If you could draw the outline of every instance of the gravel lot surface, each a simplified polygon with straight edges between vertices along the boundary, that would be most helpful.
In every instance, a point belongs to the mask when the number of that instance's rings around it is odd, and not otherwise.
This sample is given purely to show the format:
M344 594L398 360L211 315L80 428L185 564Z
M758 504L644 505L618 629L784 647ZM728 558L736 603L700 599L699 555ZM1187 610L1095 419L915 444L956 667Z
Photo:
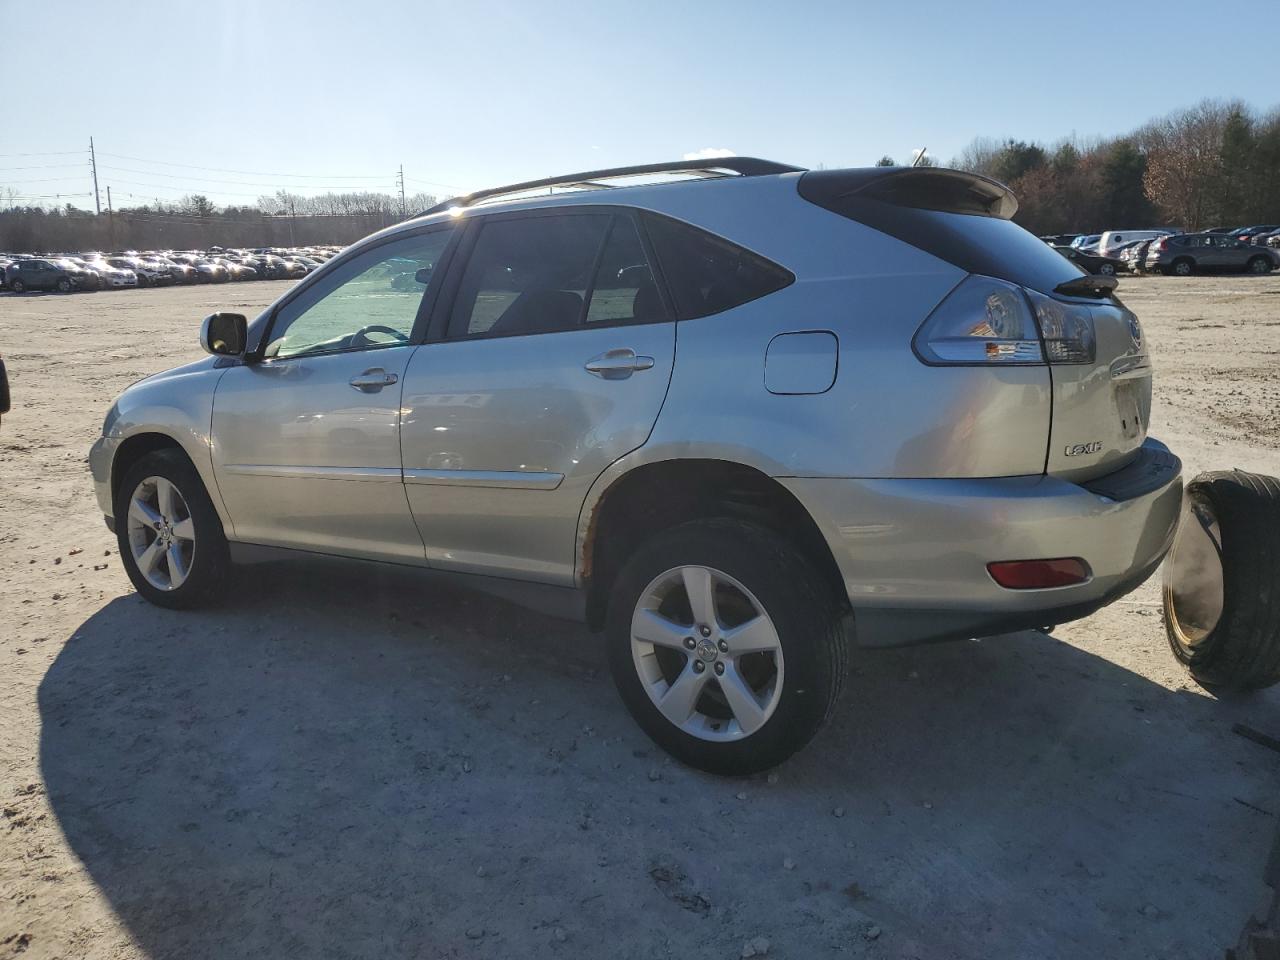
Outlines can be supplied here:
M1054 630L924 648L859 653L838 718L802 755L766 779L722 781L671 764L633 726L613 692L601 647L586 630L390 569L318 562L250 567L225 610L180 614L149 607L132 593L93 499L84 457L112 397L137 378L197 356L198 319L217 308L255 312L285 289L280 283L0 298L0 345L11 371L15 407L0 432L0 955L30 958L617 957L737 958L766 947L768 957L983 958L1220 957L1264 894L1260 874L1280 810L1280 757L1230 732L1238 720L1280 737L1280 688L1239 701L1214 698L1193 684L1167 652L1154 581L1092 618ZM1153 432L1183 456L1189 472L1236 466L1280 475L1280 278L1123 279L1122 294L1141 316L1158 365Z

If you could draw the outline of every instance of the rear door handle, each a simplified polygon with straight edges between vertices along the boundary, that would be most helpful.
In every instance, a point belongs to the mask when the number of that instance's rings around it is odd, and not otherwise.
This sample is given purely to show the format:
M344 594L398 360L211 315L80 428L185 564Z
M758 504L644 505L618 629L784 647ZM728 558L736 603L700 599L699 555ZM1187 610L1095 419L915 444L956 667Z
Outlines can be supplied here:
M607 351L592 358L584 364L584 369L593 375L610 380L629 378L634 372L651 369L655 364L654 357L638 355L631 348L620 348Z
M387 386L397 383L399 377L394 373L388 373L382 368L371 368L351 379L349 383L353 388L362 392L376 392Z

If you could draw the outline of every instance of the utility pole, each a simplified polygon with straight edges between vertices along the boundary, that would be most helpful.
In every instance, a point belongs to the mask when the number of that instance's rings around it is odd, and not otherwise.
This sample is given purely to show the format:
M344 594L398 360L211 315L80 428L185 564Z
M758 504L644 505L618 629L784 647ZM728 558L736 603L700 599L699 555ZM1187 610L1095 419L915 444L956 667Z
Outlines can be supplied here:
M110 186L108 184L107 189L108 212L109 218L109 250L115 251L114 220Z
M405 186L403 170L403 164L399 166L398 182L400 198L401 216L403 220L407 215L405 193Z
M290 200L290 209L291 213L290 228L291 247L296 246L296 239L294 230L296 218L296 211L294 198L291 195Z
M93 176L96 214L100 215L101 211L99 193L98 180L96 166L96 155L94 149L94 144L92 136L90 140L91 163Z

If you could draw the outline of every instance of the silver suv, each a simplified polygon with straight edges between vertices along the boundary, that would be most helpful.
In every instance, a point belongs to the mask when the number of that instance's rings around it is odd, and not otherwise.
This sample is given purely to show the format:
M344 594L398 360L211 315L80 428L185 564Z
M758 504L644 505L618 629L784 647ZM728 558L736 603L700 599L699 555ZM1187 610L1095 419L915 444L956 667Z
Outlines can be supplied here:
M1080 618L1140 584L1167 553L1181 503L1181 462L1147 434L1152 374L1138 320L1114 297L1115 278L1089 276L1010 220L1017 202L1003 185L966 172L899 168L817 171L740 158L596 171L484 192L447 203L351 246L290 290L254 321L226 312L206 318L200 339L211 356L133 385L112 406L89 459L99 500L136 589L155 604L184 608L216 597L236 553L263 546L416 566L602 628L619 693L643 730L684 763L737 775L778 764L808 741L831 713L846 672L846 645L883 646L996 634Z

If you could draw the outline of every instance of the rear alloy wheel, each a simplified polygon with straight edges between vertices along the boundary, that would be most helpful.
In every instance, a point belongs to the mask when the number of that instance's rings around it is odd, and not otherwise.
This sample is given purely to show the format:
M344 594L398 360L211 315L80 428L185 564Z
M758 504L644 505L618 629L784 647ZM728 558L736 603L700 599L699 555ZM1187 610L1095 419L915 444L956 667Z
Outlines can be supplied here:
M215 599L225 583L229 567L229 551L221 523L197 472L184 455L175 450L163 450L145 456L129 469L116 491L115 520L120 553L130 579L143 597L157 605L175 608L193 607Z
M1256 274L1268 274L1273 268L1273 263L1267 256L1255 256L1248 261L1247 267L1250 272Z
M1114 276L1116 272L1116 269L1114 265L1110 263L1105 263L1100 266L1098 271L1100 275L1107 276Z
M10 283L11 290L16 293L21 293L25 292L25 285L24 281L18 278L14 278Z
M1178 260L1172 266L1172 272L1178 276L1190 276L1193 272L1193 264L1187 260Z
M643 544L621 572L610 599L608 626L609 663L620 694L636 721L655 742L682 762L713 773L743 776L778 765L806 744L829 718L844 680L846 657L842 612L824 579L795 547L768 530L733 519L694 521L662 532Z
M1205 686L1239 690L1258 689L1280 682L1280 531L1280 479L1238 471L1203 473L1188 485L1176 538L1164 565L1163 610L1166 633L1175 657Z

